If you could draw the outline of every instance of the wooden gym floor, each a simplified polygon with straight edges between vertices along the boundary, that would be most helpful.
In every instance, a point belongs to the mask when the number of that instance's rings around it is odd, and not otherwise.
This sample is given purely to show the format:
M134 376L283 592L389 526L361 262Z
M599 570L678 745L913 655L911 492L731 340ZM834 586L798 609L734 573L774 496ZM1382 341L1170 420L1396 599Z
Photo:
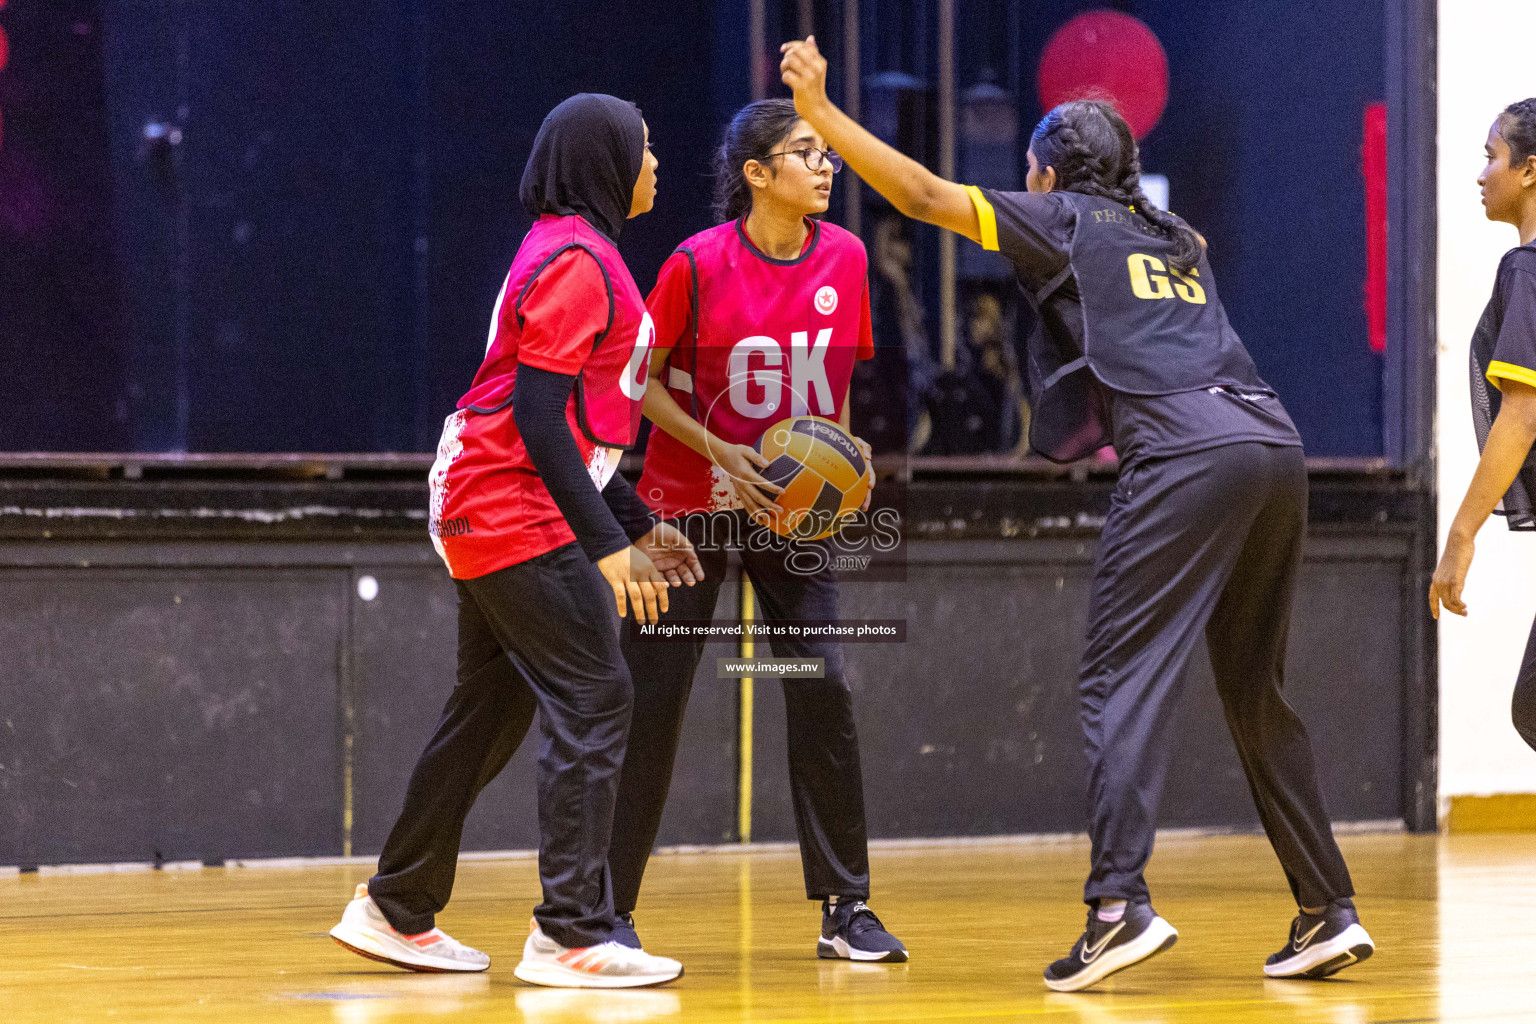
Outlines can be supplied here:
M1150 877L1157 907L1182 933L1174 950L1087 993L1057 996L1042 988L1040 970L1075 939L1085 914L1077 900L1087 850L1082 842L999 842L876 849L874 908L913 951L906 966L857 965L815 959L816 906L803 900L797 854L778 850L661 855L653 860L637 923L650 948L684 961L687 976L668 988L620 992L531 989L512 977L538 887L532 859L467 862L461 868L455 901L440 921L447 931L493 956L491 971L477 976L410 975L350 955L325 937L366 866L250 867L136 873L29 875L0 878L0 1022L218 1022L528 1022L532 1024L635 1024L639 1022L1044 1021L1078 1024L1277 1021L1337 1024L1536 1021L1536 839L1523 835L1431 837L1376 834L1344 836L1365 923L1379 945L1375 958L1325 983L1265 981L1259 966L1284 941L1292 912L1278 868L1261 837L1172 838L1161 841Z

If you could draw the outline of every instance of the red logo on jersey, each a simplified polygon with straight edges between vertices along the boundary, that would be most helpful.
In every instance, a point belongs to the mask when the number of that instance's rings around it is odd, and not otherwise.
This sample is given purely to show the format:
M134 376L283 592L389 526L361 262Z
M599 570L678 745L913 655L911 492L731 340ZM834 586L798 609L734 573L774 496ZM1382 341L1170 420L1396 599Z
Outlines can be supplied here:
M838 303L838 296L836 291L832 286L828 285L820 288L816 293L814 299L815 308L824 315L830 315L836 310Z

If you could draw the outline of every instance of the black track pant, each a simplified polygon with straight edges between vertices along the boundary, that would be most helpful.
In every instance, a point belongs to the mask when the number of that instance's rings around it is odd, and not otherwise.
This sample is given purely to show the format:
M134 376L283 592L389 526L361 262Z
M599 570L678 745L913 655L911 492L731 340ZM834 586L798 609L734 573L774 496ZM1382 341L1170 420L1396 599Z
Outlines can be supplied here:
M775 640L771 649L778 658L824 658L825 679L784 679L791 791L807 894L812 900L834 895L868 899L869 891L867 837L858 744L840 644L832 640ZM655 842L669 788L686 705L704 644L696 641L651 641L632 639L625 628L622 644L634 683L633 718L619 791L610 857L616 911L627 914L635 908L645 867ZM707 578L697 586L671 589L666 619L711 619L727 564L728 546L737 546L756 595L760 619L770 622L792 619L832 620L838 615L836 582L831 571L796 572L789 553L814 544L786 544L737 515L731 531L699 514L674 521L697 547ZM812 558L801 565L802 570L815 566ZM727 535L739 544L722 543Z
M1512 700L1512 717L1516 730L1529 746L1536 751L1536 624L1534 622L1520 669Z
M614 802L630 713L631 685L618 643L618 621L612 589L574 542L532 560L459 584L459 678L432 737L412 774L401 814L389 836L368 890L393 926L408 935L431 929L451 894L464 821L480 791L499 773L524 738L537 707L542 736L537 775L540 834L539 867L544 899L534 913L545 934L568 948L607 942L615 922L607 860Z
M1091 806L1092 869L1084 891L1089 904L1101 898L1148 901L1143 871L1152 851L1157 811L1172 750L1172 726L1188 660L1200 630L1205 632L1218 691L1259 815L1299 905L1310 907L1353 894L1351 879L1331 831L1306 730L1281 693L1290 614L1306 526L1308 490L1302 449L1239 442L1183 456L1145 461L1124 470L1103 532L1091 600L1089 633L1080 680Z

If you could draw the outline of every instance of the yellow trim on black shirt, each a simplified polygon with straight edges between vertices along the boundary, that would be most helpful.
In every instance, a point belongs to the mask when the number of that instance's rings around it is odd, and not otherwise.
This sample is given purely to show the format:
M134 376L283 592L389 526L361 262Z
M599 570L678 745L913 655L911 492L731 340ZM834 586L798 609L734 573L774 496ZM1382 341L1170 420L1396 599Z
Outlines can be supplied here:
M1531 369L1500 361L1492 361L1487 371L1487 378L1494 387L1502 390L1498 382L1500 379L1511 380L1536 387L1536 370Z
M990 251L999 251L996 217L993 206L976 186L966 185L965 188L977 213L980 227L981 243L984 249Z

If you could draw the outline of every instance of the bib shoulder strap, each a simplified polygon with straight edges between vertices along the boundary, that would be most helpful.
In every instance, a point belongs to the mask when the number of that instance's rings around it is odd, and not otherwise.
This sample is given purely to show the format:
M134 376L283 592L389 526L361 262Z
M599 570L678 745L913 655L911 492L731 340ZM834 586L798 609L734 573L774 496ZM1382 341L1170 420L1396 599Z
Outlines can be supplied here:
M690 280L690 318L692 341L693 368L696 372L698 368L698 353L700 306L700 284L696 254L691 247L681 245L677 251L684 254L689 264ZM690 412L694 419L698 420L698 403L697 392L693 385L692 375L673 366L669 362L667 386L688 392L690 396Z
M520 330L526 322L521 311L522 304L533 285L542 273L553 261L566 252L578 249L587 253L597 265L603 277L608 299L608 318L604 329L595 336L593 344L594 351L601 344L611 330L616 316L616 305L612 281L607 268L603 262L586 244L579 242L569 242L556 249L540 262L518 293L514 307L515 313Z
M1062 269L1042 287L1032 294L1037 306L1041 304L1068 280L1074 276L1073 259L1079 235L1079 227L1083 218L1086 198L1076 193L1063 191L1059 193L1065 205L1071 209L1073 214L1072 233L1068 248L1067 259Z

